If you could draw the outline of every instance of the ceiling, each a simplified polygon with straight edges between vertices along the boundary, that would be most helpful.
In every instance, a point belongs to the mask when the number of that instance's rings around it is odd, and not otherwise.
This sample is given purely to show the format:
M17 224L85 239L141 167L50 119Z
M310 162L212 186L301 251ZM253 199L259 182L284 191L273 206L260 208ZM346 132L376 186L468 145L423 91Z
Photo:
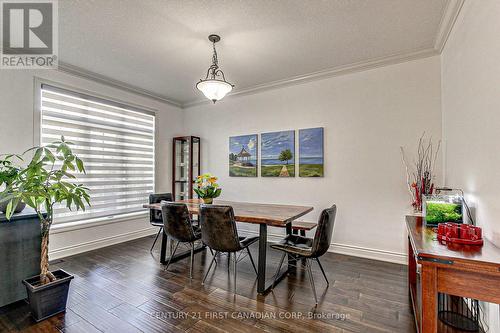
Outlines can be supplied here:
M447 34L446 29L452 19L448 17L449 8L460 0L285 0L280 1L262 0L243 0L239 1L207 0L72 0L59 2L59 58L63 69L82 73L183 106L191 105L204 98L194 85L205 73L211 61L211 46L207 38L210 33L220 34L223 40L217 44L220 65L226 75L226 79L236 85L235 93L306 77L353 65L360 65L385 59L401 58L436 50L438 41Z

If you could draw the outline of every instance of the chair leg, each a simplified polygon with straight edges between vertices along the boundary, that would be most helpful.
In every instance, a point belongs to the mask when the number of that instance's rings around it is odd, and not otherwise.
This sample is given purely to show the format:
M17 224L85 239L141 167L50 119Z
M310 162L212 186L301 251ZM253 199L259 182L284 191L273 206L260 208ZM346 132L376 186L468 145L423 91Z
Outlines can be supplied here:
M215 257L213 250L209 247L207 245L207 247L211 253L212 256ZM215 262L217 265L217 261L215 258Z
M328 286L329 284L329 282L324 270L320 262L319 258L316 258L316 260L320 268L325 279L327 283Z
M251 262L255 272L256 272L257 276L258 274L255 264L254 263L254 262L251 252L247 246L246 250L247 249L249 256Z
M172 259L175 254L176 251L180 243L181 242L177 242L177 243L174 250L171 255L166 265L164 270L166 271L167 270L169 265L170 265Z
M194 278L193 277L193 273L194 259L194 244L192 241L191 246L190 267L190 279Z
M205 275L202 282L202 285L204 285L205 281L212 266L218 253L218 252L217 250L213 258Z
M233 295L236 295L236 281L237 267L237 260L236 253L234 253L233 258L233 280L234 288Z
M161 226L160 228L151 247L150 252L151 253L160 234L163 230L163 229Z
M281 269L281 267L286 256L287 255L284 251L279 264L274 278L273 283L271 287L271 290L273 290L279 275L279 273Z
M315 303L317 306L318 302L315 287L313 276L311 268L311 259L306 259L306 266L309 276L310 281L314 296L315 300Z

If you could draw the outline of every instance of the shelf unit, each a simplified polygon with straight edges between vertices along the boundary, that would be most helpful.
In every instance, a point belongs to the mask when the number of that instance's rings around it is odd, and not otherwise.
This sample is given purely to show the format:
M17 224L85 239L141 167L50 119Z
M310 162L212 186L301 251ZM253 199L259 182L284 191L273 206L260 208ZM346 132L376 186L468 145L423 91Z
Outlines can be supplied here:
M173 164L172 191L174 200L182 200L196 198L196 194L194 191L194 182L197 176L201 174L200 168L201 154L201 142L200 137L192 136L173 137Z

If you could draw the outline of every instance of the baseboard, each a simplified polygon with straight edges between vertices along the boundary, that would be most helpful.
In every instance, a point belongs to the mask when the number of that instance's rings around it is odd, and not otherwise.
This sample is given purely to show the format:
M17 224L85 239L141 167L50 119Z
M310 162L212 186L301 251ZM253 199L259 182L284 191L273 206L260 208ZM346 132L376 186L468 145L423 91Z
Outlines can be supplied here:
M148 227L148 228L126 233L103 238L73 245L61 248L55 249L53 251L49 251L49 256L50 260L54 260L73 255L120 243L152 235L158 232L158 228L154 227Z
M365 258L382 261L394 263L407 265L407 256L406 254L383 250L362 247L344 244L332 243L330 246L329 252Z
M91 241L53 250L49 252L50 261L85 252L112 245L152 235L157 232L157 228L153 227L148 228ZM407 264L407 256L406 254L383 250L369 248L345 244L333 243L329 247L329 252L365 258L382 261L400 264ZM277 234L268 234L268 240L273 241L278 241L283 238L283 235ZM258 235L258 231L248 230L241 230L241 234Z
M388 262L407 265L407 254L383 250L369 248L345 244L333 243L330 245L329 252L358 257ZM283 235L275 234L268 234L268 240L273 241L278 241L283 238ZM258 235L258 231L248 230L242 230L242 233L246 233L252 235Z

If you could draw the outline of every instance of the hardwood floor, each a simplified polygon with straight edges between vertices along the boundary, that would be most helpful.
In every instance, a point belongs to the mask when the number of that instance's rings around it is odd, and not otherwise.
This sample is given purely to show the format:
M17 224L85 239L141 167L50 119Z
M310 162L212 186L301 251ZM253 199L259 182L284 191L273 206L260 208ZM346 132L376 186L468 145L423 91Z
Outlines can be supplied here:
M228 278L228 257L219 257L216 269L211 271L204 286L200 283L211 258L209 251L196 254L193 281L189 280L189 259L172 264L166 273L158 261L158 248L152 255L148 252L152 242L151 236L136 240L66 258L53 264L52 268L62 268L76 276L71 284L67 312L37 324L31 318L26 304L22 301L0 309L0 332L80 332L84 333L101 332L340 332L415 332L406 281L406 266L329 253L322 257L322 262L331 283L328 288L318 266L313 263L313 272L320 305L314 308L314 299L305 270L296 269L276 287L274 291L262 297L256 293L256 276L247 257L238 263L237 280L237 294L233 295L232 279ZM279 252L268 249L268 278L273 275L279 260ZM257 259L257 243L250 249Z

